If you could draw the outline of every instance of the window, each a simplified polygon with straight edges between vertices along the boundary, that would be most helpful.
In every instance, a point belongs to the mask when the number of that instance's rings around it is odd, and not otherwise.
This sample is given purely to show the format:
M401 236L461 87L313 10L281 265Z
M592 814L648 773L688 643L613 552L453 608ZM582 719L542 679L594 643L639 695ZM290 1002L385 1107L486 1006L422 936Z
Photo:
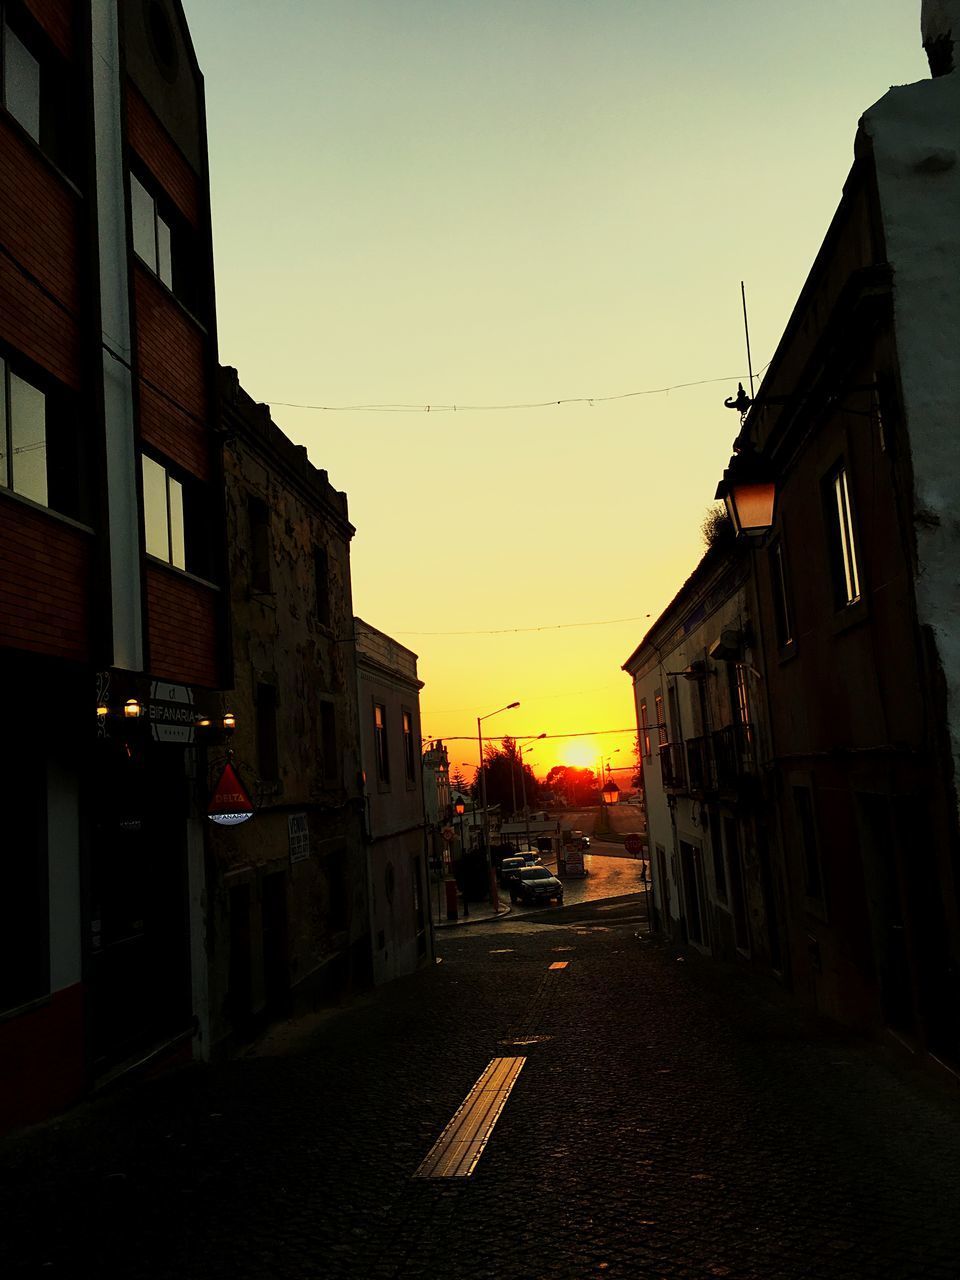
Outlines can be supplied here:
M156 194L136 173L129 173L132 239L134 251L143 264L192 312L197 313L200 301L199 264L196 234L175 208L162 195Z
M316 548L314 552L314 565L316 608L316 618L323 626L329 626L331 618L330 613L329 568L328 551L324 548Z
M329 781L334 780L338 777L339 769L337 746L336 719L335 705L329 701L323 700L320 704L320 715L322 766L322 776Z
M262 781L275 782L279 780L278 744L277 735L277 692L273 685L259 682L256 686L256 730L258 769Z
M842 464L830 474L825 482L824 497L836 608L841 608L854 604L861 599L860 576L847 469Z
M412 712L403 709L402 716L402 728L404 767L406 780L410 783L414 782L416 777L415 766L415 749Z
M657 689L655 693L655 706L656 726L658 734L658 741L659 745L665 745L668 741L668 736L664 712L664 702L661 690Z
M247 503L250 547L250 586L253 592L267 594L271 592L271 556L270 511L266 503L258 498L250 496Z
M782 650L794 642L793 625L788 593L783 544L779 539L769 549L769 567L777 640L779 646Z
M159 214L155 199L132 172L130 178L133 247L137 255L168 288L173 289L172 253L171 248L171 229L169 223Z
M142 458L145 543L146 553L181 569L186 569L186 557L183 485L171 476L161 464L143 454Z
M91 452L86 446L86 418L77 411L77 398L53 384L45 391L0 354L0 486L42 505L81 521L89 521L90 486L88 480Z
M81 156L76 144L82 117L75 70L57 52L40 27L19 7L5 6L0 1L0 103L53 162L74 181Z
M9 112L35 141L40 142L41 126L40 62L12 29L7 21L3 23L3 102Z
M46 397L42 391L10 370L5 361L0 358L0 484L44 506L48 505L46 407Z
M374 737L377 774L379 780L384 783L388 783L390 778L388 740L387 735L387 716L385 704L374 704Z
M649 730L648 712L646 699L640 702L641 732L641 745L643 754L646 759L650 759L652 756L651 736Z
M818 903L823 903L824 899L823 879L810 790L804 786L793 786L795 808L800 837L804 890L806 897Z
M728 666L731 690L731 701L735 724L748 725L750 721L749 691L747 679L747 669L746 664L737 662Z
M210 526L211 514L205 486L188 475L178 479L164 464L142 454L143 514L146 553L172 566L209 580L216 576L214 544Z

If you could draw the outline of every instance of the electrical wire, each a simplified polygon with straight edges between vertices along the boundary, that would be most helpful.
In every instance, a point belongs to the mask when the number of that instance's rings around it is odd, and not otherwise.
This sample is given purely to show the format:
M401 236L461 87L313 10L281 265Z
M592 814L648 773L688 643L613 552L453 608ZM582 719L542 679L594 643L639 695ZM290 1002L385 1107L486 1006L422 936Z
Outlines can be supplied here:
M557 624L545 624L540 626L481 630L447 631L417 631L394 629L391 634L414 636L459 636L511 634L537 632L552 630L605 626L643 620L650 617L648 614L610 620L580 622Z
M401 403L334 405L313 404L267 400L271 407L288 407L305 410L328 412L436 413L519 410L545 408L571 404L594 405L644 396L663 394L676 390L743 379L743 374L684 382L661 387L636 390L630 392L597 396L564 397L534 402L483 404L438 404L434 403L410 404ZM758 377L769 367L769 361L753 376Z

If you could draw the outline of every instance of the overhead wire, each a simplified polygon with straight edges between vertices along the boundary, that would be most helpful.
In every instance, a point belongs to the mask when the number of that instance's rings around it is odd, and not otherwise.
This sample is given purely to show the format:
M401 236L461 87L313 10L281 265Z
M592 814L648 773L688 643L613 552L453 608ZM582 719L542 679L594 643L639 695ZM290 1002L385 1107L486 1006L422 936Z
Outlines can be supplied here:
M560 397L534 402L475 404L453 404L426 402L418 404L392 403L333 405L267 400L271 407L288 407L305 410L328 412L438 413L521 410L544 408L573 404L594 405L644 396L663 394L682 389L742 379L742 374L697 380L621 393L595 396ZM753 376L757 377L764 372L771 362L769 361Z
M392 634L414 636L461 636L511 634L537 632L552 630L614 625L643 620L651 616L647 614L610 620L604 620L555 624L544 624L539 626L455 631L418 631L394 629Z

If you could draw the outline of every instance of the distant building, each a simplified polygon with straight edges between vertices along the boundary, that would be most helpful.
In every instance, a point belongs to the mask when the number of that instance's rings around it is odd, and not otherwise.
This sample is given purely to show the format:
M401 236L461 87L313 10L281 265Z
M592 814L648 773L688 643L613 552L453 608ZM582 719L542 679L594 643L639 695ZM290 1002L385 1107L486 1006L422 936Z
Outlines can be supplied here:
M417 655L359 618L355 618L359 713L364 782L370 922L374 980L378 983L411 972L433 956L428 890L419 695L422 683L417 676Z
M246 1036L272 1017L338 997L369 976L369 927L362 828L363 808L350 569L351 526L345 498L274 423L267 406L254 403L240 386L235 369L220 373L235 682L229 697L237 731L223 746L232 751L240 778L254 790L259 807L254 818L240 826L208 826L209 1035L212 1047ZM211 778L219 767L212 751Z
M763 676L757 667L756 611L747 549L734 545L732 534L712 547L624 666L632 676L642 762L655 913L659 929L721 959L749 958L780 973L783 968L783 884L769 836L762 780L771 753L764 706Z

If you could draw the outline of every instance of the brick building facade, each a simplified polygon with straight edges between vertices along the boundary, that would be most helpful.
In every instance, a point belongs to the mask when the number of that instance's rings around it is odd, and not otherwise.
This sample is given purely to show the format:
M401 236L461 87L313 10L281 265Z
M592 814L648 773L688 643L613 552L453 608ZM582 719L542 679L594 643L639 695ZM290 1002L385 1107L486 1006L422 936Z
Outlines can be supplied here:
M5 867L0 996L0 1126L30 1120L72 1100L94 1081L149 1057L192 1052L202 967L203 836L193 723L201 708L216 717L220 690L231 683L222 546L222 486L215 423L217 358L203 86L178 0L3 0L0 72L0 674L9 693L8 767L3 771L4 807L15 814Z

